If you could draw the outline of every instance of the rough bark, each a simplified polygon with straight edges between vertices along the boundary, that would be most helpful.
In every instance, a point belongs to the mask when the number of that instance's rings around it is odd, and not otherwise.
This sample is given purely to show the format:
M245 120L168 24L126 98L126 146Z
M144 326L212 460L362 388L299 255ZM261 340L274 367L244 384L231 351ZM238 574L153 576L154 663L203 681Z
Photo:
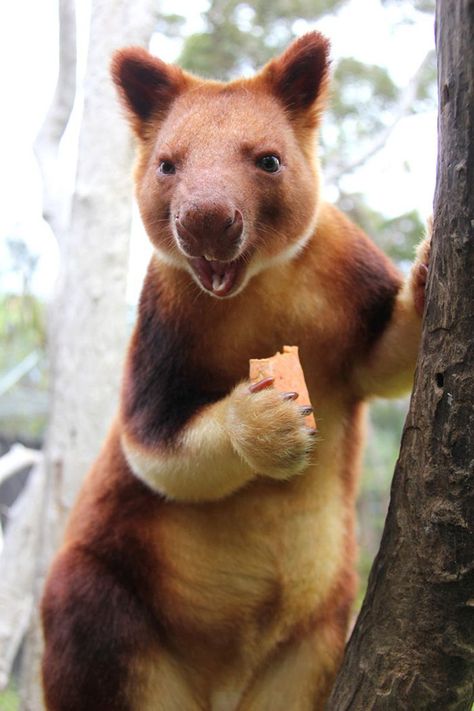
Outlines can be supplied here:
M391 501L381 546L370 576L368 590L339 675L327 707L328 711L363 710L470 711L474 695L474 548L473 524L474 422L474 48L474 2L470 0L438 0L436 20L439 94L439 148L432 253L422 340L413 396L403 434L401 451L392 486Z
M156 19L156 0L92 0L88 57L84 87L84 108L81 126L75 188L71 203L69 225L60 236L61 268L57 296L53 305L50 344L52 375L52 403L45 457L46 483L40 536L37 541L38 546L35 599L39 598L48 565L61 539L67 516L83 478L99 449L116 406L122 359L126 338L126 281L132 205L131 163L132 149L128 130L122 117L109 74L110 57L115 48L129 44L146 45L152 33ZM41 637L35 608L23 659L21 684L22 710L37 711L43 708L39 680L39 661L41 654Z

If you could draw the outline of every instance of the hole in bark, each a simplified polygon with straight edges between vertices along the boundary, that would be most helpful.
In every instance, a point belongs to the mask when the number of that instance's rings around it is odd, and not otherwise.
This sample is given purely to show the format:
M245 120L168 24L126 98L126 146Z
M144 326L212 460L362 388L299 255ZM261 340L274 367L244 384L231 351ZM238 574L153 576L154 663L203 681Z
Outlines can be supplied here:
M449 102L449 97L450 99L449 92L449 87L447 83L446 82L443 86L442 91L442 102L443 106Z
M444 384L444 375L441 373L437 373L435 377L437 387L439 388L443 388Z

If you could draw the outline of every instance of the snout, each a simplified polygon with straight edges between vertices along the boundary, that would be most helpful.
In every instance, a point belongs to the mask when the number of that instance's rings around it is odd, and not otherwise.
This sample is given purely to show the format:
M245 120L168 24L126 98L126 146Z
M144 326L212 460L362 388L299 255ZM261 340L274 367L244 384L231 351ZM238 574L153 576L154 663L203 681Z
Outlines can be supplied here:
M230 261L237 257L243 238L243 217L241 211L229 204L213 201L195 201L182 204L174 216L177 239L180 247L188 257L205 257L209 260Z

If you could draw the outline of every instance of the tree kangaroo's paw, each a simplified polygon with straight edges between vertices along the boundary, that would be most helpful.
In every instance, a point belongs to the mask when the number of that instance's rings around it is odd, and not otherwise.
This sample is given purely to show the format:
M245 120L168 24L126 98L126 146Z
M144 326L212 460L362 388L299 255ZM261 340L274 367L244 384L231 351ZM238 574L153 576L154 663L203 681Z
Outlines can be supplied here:
M261 383L251 385L241 384L234 390L230 399L228 414L228 427L233 447L256 473L278 479L286 479L303 471L310 462L310 456L315 443L316 430L305 425L304 418L313 410L308 406L301 406L295 403L297 393L282 393L271 387L272 379L267 379Z
M415 308L420 317L423 315L425 300L425 292L431 248L431 239L432 219L429 218L427 228L427 236L419 244L416 251L416 257L411 272L411 286Z

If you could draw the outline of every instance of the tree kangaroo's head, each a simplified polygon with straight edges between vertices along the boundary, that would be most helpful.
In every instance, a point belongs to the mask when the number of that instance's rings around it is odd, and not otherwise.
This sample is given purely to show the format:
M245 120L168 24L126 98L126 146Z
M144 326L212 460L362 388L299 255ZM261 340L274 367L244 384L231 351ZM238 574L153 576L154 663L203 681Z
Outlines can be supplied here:
M312 32L295 41L281 56L271 61L253 78L223 83L200 79L162 61L140 48L118 50L113 59L112 74L139 145L136 173L136 193L142 217L150 239L161 257L178 268L185 269L205 292L218 298L233 296L243 289L252 276L274 264L292 258L302 249L314 230L318 198L318 173L315 155L315 139L327 92L329 42L319 32Z

